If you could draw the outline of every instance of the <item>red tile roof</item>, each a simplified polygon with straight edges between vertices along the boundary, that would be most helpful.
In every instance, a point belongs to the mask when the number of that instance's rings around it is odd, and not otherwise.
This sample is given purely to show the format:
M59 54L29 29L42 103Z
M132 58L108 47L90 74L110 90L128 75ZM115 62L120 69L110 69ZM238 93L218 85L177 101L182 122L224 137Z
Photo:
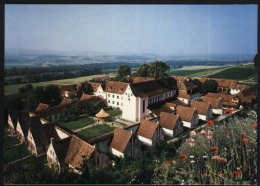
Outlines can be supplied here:
M114 135L112 141L110 145L110 147L115 149L123 153L129 142L131 138L132 134L132 133L126 130L116 127L114 131Z
M132 84L133 83L137 83L141 82L150 81L154 80L154 78L150 78L140 77L134 77Z
M179 116L178 115L168 114L170 113L161 112L159 120L159 125L165 128L172 130L174 129L176 125L179 118Z
M93 82L88 82L92 87L94 92L97 92L99 86L103 84L99 83Z
M112 81L107 81L105 85L105 90L103 91L110 93L118 94L122 94L124 93L126 89L129 84L129 83L122 82Z
M42 103L39 103L36 109L34 110L36 111L40 111L48 109L50 109L50 106L46 104Z
M152 138L158 126L158 124L154 122L144 119L141 119L139 129L138 127L137 135L139 135L149 139L153 139Z
M206 96L203 97L203 102L209 103L210 102L213 109L219 109L219 105L222 104L222 100L223 99L219 98L212 97Z
M60 105L68 105L72 103L72 99L68 98L64 98L61 102Z
M194 114L198 114L197 113L196 109L187 107L179 106L177 106L176 110L176 114L180 116L180 119L184 121L191 122L192 118Z
M205 103L207 102L192 101L191 100L190 107L192 108L196 108L198 114L206 115L208 111L209 108L211 108L211 104L209 102Z

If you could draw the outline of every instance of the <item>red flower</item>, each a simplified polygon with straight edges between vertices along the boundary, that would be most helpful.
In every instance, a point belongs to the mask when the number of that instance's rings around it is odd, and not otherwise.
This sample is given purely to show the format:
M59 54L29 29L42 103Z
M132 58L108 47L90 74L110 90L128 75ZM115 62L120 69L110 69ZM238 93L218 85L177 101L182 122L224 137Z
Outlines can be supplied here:
M234 171L235 176L241 176L241 172L239 171Z
M206 124L209 126L212 126L213 125L213 121L212 120L208 120Z
M187 157L188 156L184 153L183 152L180 156L181 159L186 159Z
M227 159L223 158L220 158L219 161L220 165L221 164L227 163Z
M241 133L241 136L244 137L247 135L245 133Z
M250 142L249 141L249 139L247 138L243 138L243 142L246 143Z
M257 128L257 124L252 124L252 125L256 130Z
M218 147L217 146L213 146L209 148L211 149L210 150L214 152L218 150Z
M168 167L169 165L169 163L165 162L163 164L164 167Z
M221 158L218 156L213 156L212 159L215 160L219 160Z

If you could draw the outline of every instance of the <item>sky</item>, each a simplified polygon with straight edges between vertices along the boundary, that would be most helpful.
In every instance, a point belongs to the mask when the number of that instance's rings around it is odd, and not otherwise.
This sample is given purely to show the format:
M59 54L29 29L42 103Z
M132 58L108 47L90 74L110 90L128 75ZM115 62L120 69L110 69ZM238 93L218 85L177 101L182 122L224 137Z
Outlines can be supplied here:
M27 4L19 5L6 4L5 7L5 48L10 49L14 48L19 49L49 50L56 51L90 51L111 54L127 53L132 54L182 55L226 54L255 54L257 50L257 5L31 5Z

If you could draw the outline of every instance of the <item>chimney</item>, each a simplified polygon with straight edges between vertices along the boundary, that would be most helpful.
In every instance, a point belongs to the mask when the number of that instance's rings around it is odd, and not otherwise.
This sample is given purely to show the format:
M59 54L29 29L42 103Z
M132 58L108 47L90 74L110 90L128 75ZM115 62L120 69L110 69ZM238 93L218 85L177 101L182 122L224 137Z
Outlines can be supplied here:
M53 144L54 138L53 137L51 138L50 139L51 144Z

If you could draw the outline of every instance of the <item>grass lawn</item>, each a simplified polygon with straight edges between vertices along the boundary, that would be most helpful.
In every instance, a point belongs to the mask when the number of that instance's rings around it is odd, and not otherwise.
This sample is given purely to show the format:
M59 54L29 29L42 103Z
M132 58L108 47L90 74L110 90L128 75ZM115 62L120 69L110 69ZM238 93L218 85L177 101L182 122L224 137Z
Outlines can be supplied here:
M78 120L68 121L69 122L64 121L59 123L60 125L67 128L71 130L74 129L76 129L84 127L92 124L95 123L94 120L89 117L83 117L81 118L76 119Z
M99 124L95 126L94 126L78 132L78 133L82 135L88 139L91 139L102 135L113 131L114 129L114 127L110 127L109 125L105 124Z
M11 149L4 150L4 164L12 162L21 158L25 157L32 154L31 153L29 150L28 150L26 145L24 144L20 144L22 145L19 145L15 147L9 148Z
M121 110L111 109L112 110L107 110L107 111L110 115L112 117L117 116L122 114L122 111Z

